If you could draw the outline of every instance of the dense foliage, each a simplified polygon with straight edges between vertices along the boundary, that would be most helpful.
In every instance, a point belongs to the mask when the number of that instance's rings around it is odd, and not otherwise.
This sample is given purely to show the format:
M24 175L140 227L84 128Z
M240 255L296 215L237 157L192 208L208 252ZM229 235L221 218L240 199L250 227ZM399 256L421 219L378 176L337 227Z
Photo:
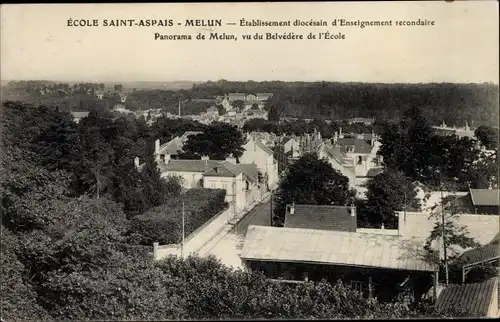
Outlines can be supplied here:
M349 189L348 178L344 176L336 170L335 171L327 161L320 159L314 152L303 156L288 167L280 181L278 189L274 196L274 200L275 206L274 210L273 225L278 226L282 226L284 221L286 206L293 203L297 204L328 205L350 205L353 201L355 192Z
M191 189L178 198L172 199L165 204L151 209L143 215L137 216L132 219L129 231L129 240L135 244L151 245L155 242L162 244L169 244L180 243L182 236L182 212L184 212L185 237L189 235L227 207L225 200L226 191L221 189Z
M238 158L243 154L244 150L243 145L246 143L243 134L239 131L237 127L226 123L214 122L212 124L205 128L204 132L196 135L191 135L183 147L184 154L180 158L190 158L199 159L203 156L207 156L211 159L218 160L223 160L232 155L233 157Z
M242 128L243 131L248 132L254 132L252 131L274 133L278 135L284 134L291 135L302 135L306 133L312 133L315 131L320 132L323 138L330 138L334 136L335 132L339 132L341 130L345 135L346 133L361 134L380 133L382 129L383 124L377 123L372 124L356 123L350 123L347 121L327 122L321 119L317 119L306 121L304 119L290 120L285 120L278 122L256 118L246 121Z
M388 170L376 176L367 183L367 200L363 210L367 222L378 227L382 224L387 228L392 229L397 229L397 218L395 212L405 210L410 211L419 209L419 203L416 197L417 195L415 185L410 181L401 173Z
M417 181L433 186L438 186L443 183L448 182L460 183L460 190L470 188L487 188L491 184L495 184L497 176L498 166L496 155L496 151L491 154L481 152L475 139L453 135L446 136L434 134L427 120L423 117L421 109L414 107L407 111L403 120L397 124L389 124L383 128L381 135L381 145L379 153L383 158L383 162L386 167L400 172L413 181Z

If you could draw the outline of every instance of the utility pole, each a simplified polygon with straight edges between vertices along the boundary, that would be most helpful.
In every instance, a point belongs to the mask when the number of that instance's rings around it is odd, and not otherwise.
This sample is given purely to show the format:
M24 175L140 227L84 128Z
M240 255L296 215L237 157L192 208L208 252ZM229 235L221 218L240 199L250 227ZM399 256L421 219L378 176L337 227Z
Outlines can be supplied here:
M449 275L447 257L446 239L445 232L446 234L445 227L445 219L444 210L443 195L443 191L442 182L440 183L441 203L441 207L442 227L442 235L443 247L444 259L445 271L446 285L450 284L449 283Z
M184 200L182 203L182 236L181 253L181 257L184 258L184 253L185 235L185 217Z
M270 200L270 224L272 227L273 223L273 194L274 196L273 191L271 191Z

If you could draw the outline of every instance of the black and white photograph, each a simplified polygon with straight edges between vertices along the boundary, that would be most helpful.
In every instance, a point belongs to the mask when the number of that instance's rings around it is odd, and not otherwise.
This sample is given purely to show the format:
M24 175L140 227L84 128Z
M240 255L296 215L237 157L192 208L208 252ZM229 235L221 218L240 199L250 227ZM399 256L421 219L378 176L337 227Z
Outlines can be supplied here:
M498 146L499 142L499 1L383 1L180 3L1 4L0 9L0 165L1 228L0 285L0 321L84 321L261 320L302 319L306 320L500 318L499 262L500 247Z

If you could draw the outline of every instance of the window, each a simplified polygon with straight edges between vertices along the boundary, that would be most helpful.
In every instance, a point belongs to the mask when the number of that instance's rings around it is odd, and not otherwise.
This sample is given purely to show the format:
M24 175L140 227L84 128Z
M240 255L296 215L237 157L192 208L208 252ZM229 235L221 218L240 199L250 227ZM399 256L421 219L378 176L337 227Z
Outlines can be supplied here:
M362 164L363 160L362 156L358 156L358 164Z
M222 189L227 190L227 184L222 184Z
M215 183L211 183L210 186L211 189L215 189L216 188L216 184Z
M359 281L355 281L353 280L349 282L351 283L350 284L351 288L361 293L363 292L363 283Z

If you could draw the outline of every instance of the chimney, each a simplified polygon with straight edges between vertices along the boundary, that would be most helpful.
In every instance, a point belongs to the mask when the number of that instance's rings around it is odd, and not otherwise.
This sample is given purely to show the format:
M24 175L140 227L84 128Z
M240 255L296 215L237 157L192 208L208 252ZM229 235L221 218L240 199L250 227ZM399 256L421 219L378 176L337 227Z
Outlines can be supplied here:
M171 159L171 155L169 154L165 154L164 157L164 161L167 165Z
M339 127L339 136L337 137L342 138L344 137L342 131L342 127Z
M155 154L157 155L159 154L160 146L160 141L161 140L157 139L155 141Z
M374 146L374 144L376 140L376 136L373 130L372 129L371 140L371 146Z
M338 140L339 136L339 135L337 131L336 130L334 134L333 141L333 142L335 146Z
M381 228L383 231L384 227L384 223L381 224Z
M236 158L235 158L231 155L225 159L227 160L225 161L232 163L232 164L236 164L237 162L236 163Z
M140 164L140 161L139 157L135 157L134 160L135 167L138 168Z
M206 165L208 165L209 156L203 156L202 155L201 160L204 160Z
M354 204L352 204L351 207L351 217L356 217L356 208Z
M290 206L290 211L289 211L291 215L293 215L295 211L295 203L292 203Z

